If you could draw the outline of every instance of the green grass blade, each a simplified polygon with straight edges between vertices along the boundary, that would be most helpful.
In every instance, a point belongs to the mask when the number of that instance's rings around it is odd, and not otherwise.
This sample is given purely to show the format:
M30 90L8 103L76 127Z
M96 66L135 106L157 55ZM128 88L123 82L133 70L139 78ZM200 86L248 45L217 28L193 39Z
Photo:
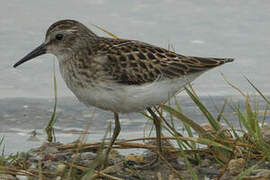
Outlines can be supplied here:
M220 143L214 141L206 138L198 138L198 142L202 144L204 144L209 146L213 146L215 147L224 149L232 152L233 151L232 148L229 147Z
M198 106L201 111L205 116L208 120L212 127L217 131L220 129L220 125L219 123L212 115L207 109L194 94L187 88L185 88L185 89L187 93L191 98L196 105Z
M48 123L46 127L47 139L50 142L52 142L53 139L56 140L54 134L53 127L55 123L56 119L56 115L57 103L57 82L56 77L55 64L55 60L54 63L53 70L53 75L54 91L54 104L53 111L51 115L50 121Z
M227 104L227 100L225 100L223 105L220 111L219 112L218 116L217 117L217 121L220 122L220 121L223 116L223 114L225 110L225 108Z
M244 77L248 82L260 95L270 106L270 102L263 94L250 80L245 76Z
M177 118L183 122L187 123L191 127L202 137L205 137L214 138L209 134L199 125L190 119L180 112L179 112L172 108L166 105L162 104L163 105L160 105L164 110L170 113Z

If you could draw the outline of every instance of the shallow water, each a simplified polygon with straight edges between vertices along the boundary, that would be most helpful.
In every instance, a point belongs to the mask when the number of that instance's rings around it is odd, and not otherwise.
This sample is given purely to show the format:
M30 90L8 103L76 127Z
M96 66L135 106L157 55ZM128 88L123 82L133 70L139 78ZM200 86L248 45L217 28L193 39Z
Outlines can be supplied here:
M94 23L100 26L122 38L139 40L166 48L171 42L178 53L186 55L210 57L234 57L235 61L207 72L192 83L198 94L205 97L210 96L222 104L225 97L231 97L239 94L226 84L221 76L221 72L233 83L248 93L252 90L243 76L247 77L265 94L270 94L269 71L270 63L269 59L270 55L269 47L270 43L270 3L266 0L257 1L249 0L242 0L236 1L232 0L222 1L212 0L206 1L184 0L152 0L146 1L140 0L134 1L84 0L79 3L75 1L40 1L30 0L22 2L18 0L10 1L2 1L0 8L0 102L0 136L5 135L6 153L15 152L19 149L24 150L36 143L41 143L42 141L28 143L29 133L36 128L42 134L39 138L44 139L44 134L42 130L50 117L53 102L47 99L53 97L53 82L52 78L54 57L50 55L45 55L23 65L16 69L12 68L12 65L42 42L48 27L57 20L69 18L79 20L101 36L108 36L90 25ZM65 142L70 142L76 139L79 135L74 135L74 131L81 130L90 117L90 111L80 104L70 99L61 103L64 105L57 108L59 119L56 125L63 131L58 131L58 139ZM136 137L142 137L145 123L141 116L132 114L121 118L123 130L119 138ZM94 140L101 140L112 117L111 113L98 110L95 114L95 120L89 131L95 130L93 134ZM58 68L57 73L58 97L73 97L60 76ZM183 103L192 117L201 122L205 122L200 113L196 113L194 105L188 101ZM181 97L186 95L182 92ZM71 129L71 134L67 131Z
M11 98L7 98L0 101L0 137L4 137L5 153L7 154L19 151L26 151L33 147L39 146L46 141L46 136L44 129L51 116L53 107L53 101L48 99ZM87 132L86 137L87 137L86 142L101 142L110 124L113 120L113 114L108 112L92 108L88 109L73 98L59 98L56 115L57 119L55 127L56 140L63 143L68 143L77 140L84 130L87 124L90 123L90 127ZM152 121L148 120L140 113L133 113L129 114L120 114L120 121L122 129L118 140L124 139L139 138L144 136L148 137L153 124ZM216 96L218 97L201 97L202 101L210 112L216 117L218 116L216 108L221 109L226 98L230 102L227 106L223 114L226 118L235 128L239 128L238 118L234 112L233 108L237 103L244 104L243 100L236 97L232 98ZM182 106L183 110L188 117L200 124L207 123L206 119L189 97L178 97L179 102ZM174 123L177 130L183 133L182 124L176 119L174 119ZM258 107L260 111L264 112L265 104L261 102ZM168 121L170 118L165 112L164 115ZM110 130L106 138L109 138L112 132ZM167 130L163 130L163 134L168 135ZM269 123L270 121L269 117L264 121ZM32 136L34 130L36 132L36 136ZM155 137L155 132L152 132L151 136ZM4 147L0 145L0 150ZM125 151L126 153L131 151Z

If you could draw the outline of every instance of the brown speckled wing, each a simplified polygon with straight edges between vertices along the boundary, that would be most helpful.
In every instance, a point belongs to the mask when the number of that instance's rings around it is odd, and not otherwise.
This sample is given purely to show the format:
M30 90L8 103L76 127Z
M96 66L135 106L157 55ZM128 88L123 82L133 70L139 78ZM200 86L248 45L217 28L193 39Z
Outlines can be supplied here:
M98 55L103 55L107 56L108 60L105 64L104 67L108 74L110 76L119 83L124 84L133 85L137 85L154 81L161 76L167 78L177 78L188 74L207 70L225 63L233 61L233 59L206 58L196 57L192 57L180 55L162 48L161 48L137 41L124 40L120 40L105 38L99 43L98 49Z

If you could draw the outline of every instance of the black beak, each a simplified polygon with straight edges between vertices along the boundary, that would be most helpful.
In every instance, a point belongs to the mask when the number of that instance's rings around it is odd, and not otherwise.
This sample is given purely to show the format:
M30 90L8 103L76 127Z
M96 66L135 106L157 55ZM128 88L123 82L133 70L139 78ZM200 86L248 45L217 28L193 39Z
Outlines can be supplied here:
M21 64L30 60L38 56L42 55L46 53L46 48L44 43L43 43L31 52L28 54L23 58L15 64L12 66L15 68Z

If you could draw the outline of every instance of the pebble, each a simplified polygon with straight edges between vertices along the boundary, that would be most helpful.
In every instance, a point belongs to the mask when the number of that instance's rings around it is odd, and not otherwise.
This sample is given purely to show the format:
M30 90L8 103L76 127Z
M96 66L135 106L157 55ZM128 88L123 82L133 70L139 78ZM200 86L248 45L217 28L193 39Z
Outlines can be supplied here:
M60 163L59 165L58 163L56 170L56 174L61 175L64 171L66 167L66 165L62 163Z
M178 158L177 158L176 162L177 160L178 169L186 169L187 168L186 165L184 158L180 157Z
M230 160L228 166L229 174L234 175L236 175L242 172L245 165L245 160L242 158L238 158L240 159L234 159Z
M219 170L218 169L204 168L198 168L199 173L202 173L208 175L219 175Z
M125 161L132 161L138 164L145 162L144 161L144 160L143 156L139 155L129 154L125 156Z
M68 159L71 155L72 154L66 153L58 153L54 155L54 160L57 161L64 161Z
M19 175L15 176L18 178L15 180L28 180L28 177ZM9 179L8 178L8 180L9 180Z
M94 160L96 157L96 153L90 152L82 152L84 153L80 153L79 158L83 160L85 159L90 160Z

